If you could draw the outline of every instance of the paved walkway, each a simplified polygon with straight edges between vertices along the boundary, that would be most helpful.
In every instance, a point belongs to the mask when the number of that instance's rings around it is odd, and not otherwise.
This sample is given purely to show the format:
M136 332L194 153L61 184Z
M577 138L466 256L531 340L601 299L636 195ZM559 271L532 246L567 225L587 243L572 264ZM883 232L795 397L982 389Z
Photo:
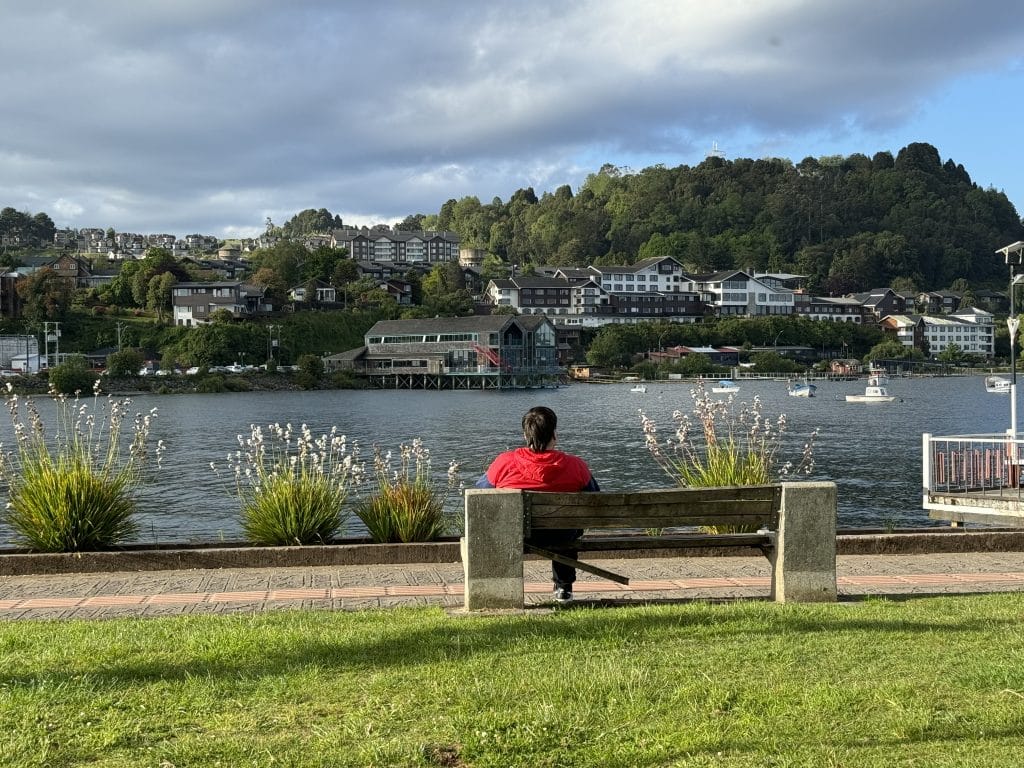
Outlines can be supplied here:
M462 571L460 563L439 564L214 569L0 577L0 620L109 617L242 612L306 608L349 610L415 605L462 606ZM601 566L630 577L629 587L582 574L575 588L576 601L581 605L713 599L768 599L770 570L765 558L729 557L696 557L602 560ZM871 595L923 595L1024 590L1024 552L896 555L851 555L838 557L839 597L850 599ZM528 606L551 606L549 567L541 561L526 562L526 596Z

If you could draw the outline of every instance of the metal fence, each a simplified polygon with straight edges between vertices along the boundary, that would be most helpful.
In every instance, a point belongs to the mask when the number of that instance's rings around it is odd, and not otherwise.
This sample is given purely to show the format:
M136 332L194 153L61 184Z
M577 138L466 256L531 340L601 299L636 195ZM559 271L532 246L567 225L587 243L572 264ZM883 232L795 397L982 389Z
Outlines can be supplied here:
M1024 460L1024 438L1011 436L1009 432L1001 434L981 435L935 436L923 434L923 487L927 494L949 494L975 492L1021 497L1021 465Z

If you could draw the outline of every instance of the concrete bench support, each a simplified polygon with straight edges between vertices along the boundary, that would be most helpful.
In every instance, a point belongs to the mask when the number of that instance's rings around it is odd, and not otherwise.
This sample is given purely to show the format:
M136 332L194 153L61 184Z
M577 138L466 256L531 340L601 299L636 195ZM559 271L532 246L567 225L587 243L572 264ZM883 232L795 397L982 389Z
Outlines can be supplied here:
M836 533L837 497L835 483L783 483L779 525L772 557L772 598L778 602L833 602L837 600L836 555Z
M515 609L524 607L523 564L524 517L522 492L517 490L469 489L465 492L465 532L460 544L464 573L464 605L466 610Z

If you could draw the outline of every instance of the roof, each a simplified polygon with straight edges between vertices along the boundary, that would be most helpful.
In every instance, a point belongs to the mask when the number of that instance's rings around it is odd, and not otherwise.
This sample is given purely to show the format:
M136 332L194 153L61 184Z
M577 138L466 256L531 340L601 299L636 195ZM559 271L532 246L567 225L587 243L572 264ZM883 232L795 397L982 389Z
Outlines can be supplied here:
M543 315L520 316L500 315L474 315L461 317L444 317L379 321L366 332L365 336L378 335L402 335L420 333L499 332L508 324L518 322L522 327L531 328L550 321ZM529 317L530 323L526 322Z

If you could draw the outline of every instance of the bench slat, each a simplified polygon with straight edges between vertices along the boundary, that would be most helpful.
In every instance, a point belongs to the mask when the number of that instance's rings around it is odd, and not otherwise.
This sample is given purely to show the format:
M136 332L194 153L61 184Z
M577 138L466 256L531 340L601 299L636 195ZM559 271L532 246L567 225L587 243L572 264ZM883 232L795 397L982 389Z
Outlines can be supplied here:
M713 547L748 547L761 548L774 545L771 537L755 533L749 534L695 534L667 535L654 537L638 536L613 536L579 540L572 545L563 545L566 549L580 551L606 551L640 549L708 548ZM563 547L547 545L550 550L557 551Z
M716 488L691 488L623 493L575 494L524 492L527 530L578 528L660 528L686 526L696 527L725 525L776 528L781 498L780 486L735 486Z

